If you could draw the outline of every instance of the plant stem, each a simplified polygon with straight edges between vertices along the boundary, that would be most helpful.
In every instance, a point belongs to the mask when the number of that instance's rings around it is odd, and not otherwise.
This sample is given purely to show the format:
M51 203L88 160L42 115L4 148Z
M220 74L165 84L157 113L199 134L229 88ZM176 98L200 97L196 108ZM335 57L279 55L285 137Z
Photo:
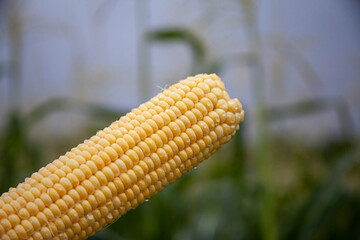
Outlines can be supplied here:
M11 9L11 13L8 22L8 28L11 46L10 44L10 51L11 55L10 59L9 94L9 108L12 112L17 113L20 111L21 99L21 69L22 71L21 63L23 43L22 44L23 25L23 21L19 7L16 3L12 3Z
M148 0L135 0L136 13L136 17L137 35L138 39L137 44L137 52L138 50L137 59L138 82L139 100L140 102L144 102L149 99L150 99L151 95L151 80L150 73L151 75L150 66L150 54L148 45L145 36L147 29L147 24L149 20L148 17Z
M260 206L261 216L260 216L262 236L263 240L277 240L278 236L276 228L275 190L273 184L274 179L273 174L273 166L271 154L271 149L267 127L265 88L265 78L263 64L261 58L262 45L260 33L258 28L257 15L257 11L256 1L245 0L241 0L245 21L245 30L249 49L251 56L250 74L252 83L255 107L255 125L256 129L255 150L255 156L258 167L259 177L262 196L260 202Z

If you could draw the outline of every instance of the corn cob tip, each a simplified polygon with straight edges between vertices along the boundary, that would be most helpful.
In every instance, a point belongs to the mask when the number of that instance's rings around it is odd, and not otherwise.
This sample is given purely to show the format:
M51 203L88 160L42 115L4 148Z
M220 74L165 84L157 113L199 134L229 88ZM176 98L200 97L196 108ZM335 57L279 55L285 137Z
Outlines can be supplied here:
M84 239L93 235L170 184L214 153L234 135L244 117L242 106L237 99L230 99L220 78L215 74L200 74L180 81L124 116L54 161L41 169L16 187L11 189L0 197L0 239Z

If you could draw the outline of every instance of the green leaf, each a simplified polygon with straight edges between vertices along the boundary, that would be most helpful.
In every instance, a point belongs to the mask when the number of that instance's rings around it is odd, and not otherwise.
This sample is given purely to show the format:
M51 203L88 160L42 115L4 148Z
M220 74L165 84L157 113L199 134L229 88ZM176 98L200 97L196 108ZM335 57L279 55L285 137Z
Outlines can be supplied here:
M31 126L42 120L54 112L65 111L79 112L80 113L85 114L95 119L100 119L98 118L105 119L114 120L125 114L128 110L114 110L100 105L88 103L75 102L75 101L59 98L55 98L45 102L45 103L41 104L30 112L26 117L26 119Z
M193 57L193 66L192 73L198 73L202 69L204 65L205 55L205 49L204 45L200 39L195 34L188 30L183 28L167 28L165 29L155 30L148 33L146 38L150 41L155 42L179 42L188 45L191 49Z
M351 116L349 107L345 99L341 97L333 97L331 98L322 98L305 100L292 104L286 106L269 108L266 115L270 121L275 121L292 118L303 117L303 116L317 114L328 111L335 111L339 121L341 130L345 138L353 139L355 130L354 124Z
M347 201L343 201L346 194L339 184L352 167L359 163L359 153L350 153L340 159L330 174L330 177L314 191L308 199L299 210L292 221L287 221L286 225L288 229L283 239L297 239L301 240L312 239L315 234L320 230L323 225L333 219L339 210Z

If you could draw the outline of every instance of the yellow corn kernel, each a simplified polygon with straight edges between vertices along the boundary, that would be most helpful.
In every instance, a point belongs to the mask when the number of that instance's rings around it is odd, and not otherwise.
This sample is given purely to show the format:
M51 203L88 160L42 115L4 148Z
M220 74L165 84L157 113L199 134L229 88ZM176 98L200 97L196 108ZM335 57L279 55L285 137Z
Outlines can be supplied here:
M214 153L234 135L244 117L244 112L241 105L237 99L230 99L220 79L214 74L201 74L183 80L141 105L92 137L38 171L15 188L11 189L0 197L0 239L84 239L93 235L170 184Z

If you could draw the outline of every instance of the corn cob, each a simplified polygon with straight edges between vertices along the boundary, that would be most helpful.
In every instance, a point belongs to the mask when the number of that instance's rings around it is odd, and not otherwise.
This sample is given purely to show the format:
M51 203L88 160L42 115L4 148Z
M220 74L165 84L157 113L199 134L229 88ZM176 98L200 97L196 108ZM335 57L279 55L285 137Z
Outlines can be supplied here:
M11 189L0 197L0 239L85 239L99 231L173 182L215 152L234 135L244 117L244 112L241 105L237 99L230 99L220 79L214 74L201 74L194 77L190 77L174 85L113 123L59 158L41 169L16 187Z

